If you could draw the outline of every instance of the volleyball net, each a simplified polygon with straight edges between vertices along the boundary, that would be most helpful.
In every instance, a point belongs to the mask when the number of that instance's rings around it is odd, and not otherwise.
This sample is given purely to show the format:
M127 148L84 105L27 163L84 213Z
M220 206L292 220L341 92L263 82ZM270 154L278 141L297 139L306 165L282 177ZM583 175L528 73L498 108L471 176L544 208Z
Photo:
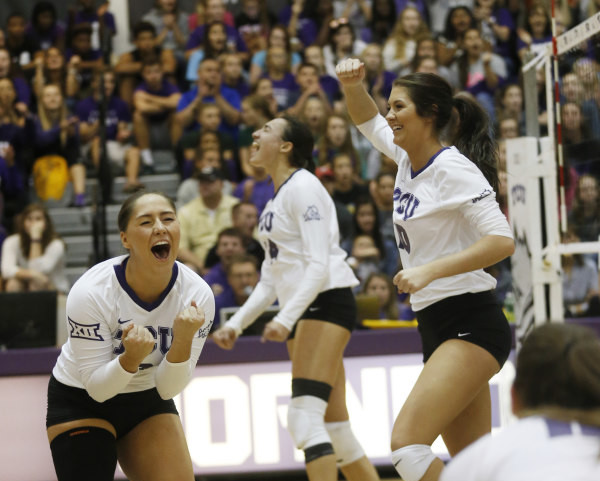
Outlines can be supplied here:
M516 252L512 259L512 270L515 318L517 326L517 340L522 339L534 325L564 320L562 281L563 271L561 261L562 255L575 254L597 261L600 245L595 217L598 210L600 190L600 57L600 12L561 34L557 34L554 7L552 14L553 40L529 58L522 68L527 136L507 141L507 172L509 215L516 242Z

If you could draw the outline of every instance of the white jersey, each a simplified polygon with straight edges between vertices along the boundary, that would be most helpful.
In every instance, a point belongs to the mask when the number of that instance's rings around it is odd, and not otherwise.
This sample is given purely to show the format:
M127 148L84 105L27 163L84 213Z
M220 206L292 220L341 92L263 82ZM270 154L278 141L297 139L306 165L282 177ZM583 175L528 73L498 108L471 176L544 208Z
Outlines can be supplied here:
M393 133L383 116L379 115L357 127L372 142L374 146L398 164L394 193L394 206L393 219L396 239L403 267L407 268L424 265L437 259L464 250L486 235L498 235L512 238L511 229L496 200L494 191L477 166L453 147L446 147L432 157L426 166L418 172L413 172L407 153L393 142ZM410 296L413 310L418 311L444 298L469 292L481 292L495 288L496 280L482 269L438 279Z
M600 481L600 428L556 421L536 416L532 416L521 420L507 427L496 435L486 435L459 453L442 471L440 481L570 481Z
M88 270L73 286L68 296L66 309L69 338L63 346L53 372L54 377L63 384L86 389L94 399L101 401L120 393L136 392L156 387L162 396L168 394L172 397L182 390L192 373L209 332L215 313L214 297L210 288L198 275L181 263L175 262L170 283L158 299L152 304L140 300L125 280L125 267L129 256L121 256L100 263ZM193 341L191 356L188 362L172 364L164 359L171 345L173 321L179 313L190 306L193 301L205 311L205 322ZM155 348L143 361L136 373L128 373L121 366L117 358L124 350L121 340L124 328L129 322L148 328L156 340Z
M265 252L265 259L262 265L260 282L244 305L227 324L239 332L253 322L260 313L277 298L282 309L273 319L291 330L296 322L320 292L335 288L358 286L358 281L345 259L347 254L339 245L339 228L334 204L332 198L316 177L305 169L298 169L280 187L272 199L268 201L259 219L258 238Z

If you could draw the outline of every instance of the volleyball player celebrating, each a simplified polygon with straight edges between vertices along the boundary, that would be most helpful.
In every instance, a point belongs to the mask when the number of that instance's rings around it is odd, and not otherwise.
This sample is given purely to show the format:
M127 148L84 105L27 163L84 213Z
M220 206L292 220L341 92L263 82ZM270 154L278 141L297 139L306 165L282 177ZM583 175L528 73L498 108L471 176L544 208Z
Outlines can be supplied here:
M193 468L180 420L172 398L183 390L190 378L214 319L214 298L210 289L198 275L176 261L180 234L174 203L163 194L138 192L129 197L121 207L118 217L121 240L129 255L107 260L91 268L73 286L67 298L67 317L70 333L51 375L48 391L47 431L58 481L92 480L97 481L113 480L117 460L130 480L159 481L170 479L194 481Z
M251 165L264 168L272 177L276 194L266 205L260 218L258 237L267 255L262 265L260 281L247 301L229 321L212 335L215 341L222 348L231 349L237 337L277 298L282 310L264 327L263 340L286 342L292 364L292 397L288 410L288 429L297 447L304 450L307 474L311 481L337 480L336 459L345 477L351 481L371 481L379 478L351 431L345 400L345 376L342 357L356 319L356 307L351 288L359 283L345 261L346 253L339 247L339 230L333 201L318 179L313 175L312 152L314 142L309 129L292 116L272 119L253 134L254 140L249 161Z
M344 90L349 113L359 129L379 150L398 164L394 196L393 220L403 268L393 279L400 292L410 293L412 306L417 316L424 354L424 368L395 421L391 438L392 461L404 481L436 480L444 464L432 454L431 443L441 434L451 456L491 430L491 405L488 381L502 366L510 352L511 340L509 326L492 292L496 280L482 270L512 254L514 246L510 228L495 199L494 187L497 183L494 141L490 138L486 115L474 101L462 96L453 98L450 86L441 78L432 74L412 74L396 80L389 98L389 111L385 118L379 114L376 105L363 86L364 66L358 59L348 59L337 64L337 74ZM453 109L458 112L458 125L447 134L455 146L448 147L441 141L442 130L449 128Z

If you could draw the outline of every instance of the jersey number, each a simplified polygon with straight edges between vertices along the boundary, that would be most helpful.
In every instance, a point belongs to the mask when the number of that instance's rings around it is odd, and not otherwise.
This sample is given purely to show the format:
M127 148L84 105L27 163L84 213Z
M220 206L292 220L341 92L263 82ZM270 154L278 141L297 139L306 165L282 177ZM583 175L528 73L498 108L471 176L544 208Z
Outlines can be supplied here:
M398 243L398 248L401 250L405 250L409 255L411 250L410 241L408 235L405 229L401 226L395 223L396 236Z

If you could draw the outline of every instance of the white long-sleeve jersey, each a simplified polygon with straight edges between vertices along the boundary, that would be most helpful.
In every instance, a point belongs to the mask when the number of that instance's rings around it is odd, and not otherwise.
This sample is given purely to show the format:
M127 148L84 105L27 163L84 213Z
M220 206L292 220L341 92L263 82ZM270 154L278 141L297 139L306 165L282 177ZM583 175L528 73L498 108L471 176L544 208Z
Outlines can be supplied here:
M282 310L273 318L290 330L319 293L330 289L355 286L359 284L351 269L345 261L346 253L339 245L339 228L334 204L332 198L316 177L305 169L298 169L280 187L273 198L267 203L259 219L258 236L266 255L261 270L261 278L256 288L246 302L226 324L239 333L256 319L277 298Z
M507 427L495 436L487 435L478 440L455 456L442 472L440 481L563 481L596 481L600 479L600 428L556 421L537 416L532 416L521 420Z
M396 239L404 269L426 264L442 257L462 251L486 235L497 235L513 238L511 229L496 200L494 191L477 166L453 147L444 148L433 157L424 168L413 173L407 153L393 142L393 133L384 117L379 114L357 127L378 150L394 160L398 166L394 192L394 207L393 218ZM444 298L469 292L480 292L495 288L496 280L483 269L438 279L410 296L413 310L418 311Z
M156 387L162 398L169 399L179 393L188 382L203 347L215 314L215 302L211 289L198 275L181 263L175 262L170 283L158 299L152 304L140 300L125 280L125 266L129 256L121 256L100 263L90 269L75 283L68 296L66 309L69 338L63 346L53 371L54 378L66 385L86 389L92 398L101 402L120 393L136 392ZM193 301L205 311L205 322L194 339L190 359L181 363L169 363L165 357L171 345L173 321L179 313L190 306ZM118 357L124 350L121 340L124 327L130 323L143 326L150 330L156 341L154 350L143 361L137 373L129 373L122 368Z

